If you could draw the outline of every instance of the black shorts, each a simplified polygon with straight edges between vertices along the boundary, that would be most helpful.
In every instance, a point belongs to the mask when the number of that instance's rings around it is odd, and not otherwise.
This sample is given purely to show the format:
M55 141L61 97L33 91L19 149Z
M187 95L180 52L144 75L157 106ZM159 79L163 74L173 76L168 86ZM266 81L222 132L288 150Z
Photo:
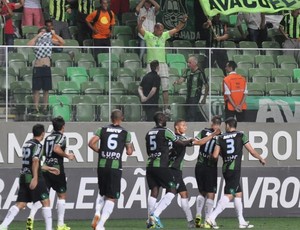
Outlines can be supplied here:
M121 179L122 175L122 171L118 169L104 168L98 168L98 184L100 195L108 197L108 198L117 199L120 197Z
M64 171L61 171L59 175L55 175L49 172L43 172L43 175L45 179L48 189L52 188L54 190L58 193L66 193L67 189L66 175L65 175Z
M45 181L42 176L40 177L37 185L35 189L33 190L29 189L30 181L32 177L31 175L21 175L20 178L19 189L18 193L17 202L26 202L26 203L30 202L34 202L41 201L45 200L49 198L49 191L46 185ZM25 177L31 177L26 179L28 180L25 183Z
M225 180L225 183L224 194L232 194L234 197L236 193L242 192L242 189L240 183L240 170L228 170L224 172L223 171L223 176Z
M216 193L217 189L217 167L209 167L204 165L196 164L195 171L195 175L198 187L198 189L200 193L204 192L209 193Z
M176 184L174 176L170 168L163 168L147 167L146 170L146 177L149 189L151 190L152 189L155 187L162 187L168 189L172 189L176 188Z
M182 171L180 170L171 168L171 170L174 176L176 183L176 192L179 193L184 191L188 191L187 190L186 186L183 180Z
M52 90L52 83L51 72L51 68L47 66L43 67L34 67L33 70L32 86L32 90L45 90L47 91Z

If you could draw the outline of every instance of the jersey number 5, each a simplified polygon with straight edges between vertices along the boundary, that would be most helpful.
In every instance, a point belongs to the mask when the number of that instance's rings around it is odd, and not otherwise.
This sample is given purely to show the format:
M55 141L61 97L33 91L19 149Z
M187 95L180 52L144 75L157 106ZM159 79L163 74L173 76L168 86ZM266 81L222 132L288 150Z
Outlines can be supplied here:
M156 136L150 136L150 150L152 151L156 150L157 146L156 140Z

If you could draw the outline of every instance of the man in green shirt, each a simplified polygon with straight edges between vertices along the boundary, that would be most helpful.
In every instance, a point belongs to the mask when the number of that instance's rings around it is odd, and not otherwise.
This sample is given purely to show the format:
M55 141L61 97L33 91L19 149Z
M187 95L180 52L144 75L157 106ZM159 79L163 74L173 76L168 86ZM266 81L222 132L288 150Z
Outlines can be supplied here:
M138 23L138 32L143 36L146 43L147 48L147 68L150 73L150 63L154 60L158 60L160 68L159 73L161 80L161 85L163 93L163 99L164 109L165 113L169 115L170 111L168 107L169 100L168 99L169 81L168 66L166 63L166 59L165 44L169 38L183 29L188 18L188 16L184 15L176 27L168 31L164 32L164 28L163 24L159 23L155 24L153 33L145 30L142 26L145 17L141 17Z

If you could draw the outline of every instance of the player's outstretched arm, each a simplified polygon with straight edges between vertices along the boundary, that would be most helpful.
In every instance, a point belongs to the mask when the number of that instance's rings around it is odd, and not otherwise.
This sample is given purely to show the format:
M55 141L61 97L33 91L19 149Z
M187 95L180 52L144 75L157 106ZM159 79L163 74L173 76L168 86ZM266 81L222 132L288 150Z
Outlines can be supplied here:
M55 175L59 175L60 174L60 170L54 167L46 166L48 165L43 165L42 168L42 170L47 171Z
M258 152L254 149L253 149L252 145L248 142L248 143L244 145L247 150L249 151L252 156L259 160L259 162L263 165L267 164L266 163L265 159L262 158Z
M193 143L195 145L203 145L207 143L209 141L214 137L220 134L221 132L221 130L220 129L216 129L212 134L206 137L199 139L201 140L195 139Z

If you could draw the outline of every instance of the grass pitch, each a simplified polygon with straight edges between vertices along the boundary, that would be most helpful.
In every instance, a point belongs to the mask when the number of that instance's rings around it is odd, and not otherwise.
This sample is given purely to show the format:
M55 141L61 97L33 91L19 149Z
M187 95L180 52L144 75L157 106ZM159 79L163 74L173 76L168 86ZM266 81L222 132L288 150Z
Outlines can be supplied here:
M247 218L254 226L255 229L274 230L278 230L299 229L299 218L293 217L290 218ZM106 224L106 230L129 230L146 229L145 220L139 219L111 219ZM185 219L161 219L164 225L164 229L169 230L167 229L178 230L187 229L187 224ZM238 222L236 218L218 218L217 222L221 229L238 229ZM87 230L91 229L90 225L92 220L73 221L67 220L66 223L70 226L72 230ZM13 222L9 228L9 230L18 230L25 229L26 223L27 222L17 221ZM34 225L34 229L39 230L44 229L44 221L35 221ZM55 220L52 225L55 226L56 222Z

